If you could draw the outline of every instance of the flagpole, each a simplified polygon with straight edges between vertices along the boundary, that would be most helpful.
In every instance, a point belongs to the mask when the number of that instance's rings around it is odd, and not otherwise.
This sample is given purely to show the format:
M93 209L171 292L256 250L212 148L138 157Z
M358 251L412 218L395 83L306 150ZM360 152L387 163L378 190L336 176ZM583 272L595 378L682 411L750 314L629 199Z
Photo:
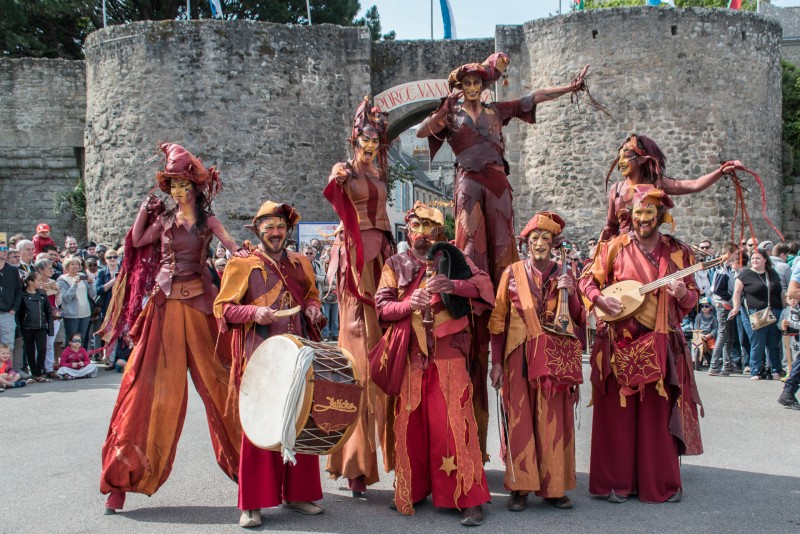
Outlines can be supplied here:
M107 25L107 11L106 0L103 0L102 6L103 16L103 27L105 28Z
M307 7L307 11L308 25L310 25L312 24L310 7L310 0L306 0Z
M190 0L187 0L186 4L187 8L187 20L190 20L191 18L190 5Z
M430 8L431 6L430 13L431 35L431 40L433 40L433 11L434 9L433 4L434 0L431 0Z

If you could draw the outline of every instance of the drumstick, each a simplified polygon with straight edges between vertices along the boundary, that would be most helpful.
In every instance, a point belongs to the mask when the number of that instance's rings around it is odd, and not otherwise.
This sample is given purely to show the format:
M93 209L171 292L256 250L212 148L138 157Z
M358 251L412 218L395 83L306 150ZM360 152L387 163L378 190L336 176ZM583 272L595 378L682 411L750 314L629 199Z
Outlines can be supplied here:
M298 305L294 307L289 309L275 311L274 314L277 317L286 317L294 315L301 311L301 307L302 306Z

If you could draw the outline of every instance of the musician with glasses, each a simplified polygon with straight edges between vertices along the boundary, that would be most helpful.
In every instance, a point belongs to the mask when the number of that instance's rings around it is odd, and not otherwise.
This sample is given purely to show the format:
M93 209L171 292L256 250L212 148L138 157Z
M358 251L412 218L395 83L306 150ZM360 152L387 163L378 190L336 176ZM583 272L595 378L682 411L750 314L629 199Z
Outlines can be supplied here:
M674 274L696 263L689 246L659 231L660 224L673 221L667 211L674 206L667 193L650 185L639 185L634 188L630 214L632 230L600 244L596 255L583 273L578 285L584 298L606 316L607 322L598 321L598 333L592 355L593 426L589 489L592 494L607 497L610 502L621 503L636 494L641 502L679 502L682 497L679 454L702 454L697 407L700 403L691 360L680 329L681 320L698 302L699 294L691 274L679 278ZM650 286L642 305L625 319L615 319L632 311L623 308L620 300L600 290L624 280ZM631 297L617 293L626 302Z
M418 202L406 215L406 233L411 248L386 260L376 295L377 316L390 327L378 347L385 343L386 366L396 369L388 359L403 359L405 368L399 367L399 395L389 397L394 416L394 450L384 450L384 455L392 460L395 476L395 498L392 505L403 515L414 515L414 505L432 494L434 507L462 509L462 526L477 526L483 523L482 504L490 500L478 437L478 428L472 402L473 389L468 371L474 315L486 313L494 303L493 287L488 274L480 270L455 247L446 243L434 243L441 234L444 218L441 211ZM429 251L436 251L440 246L447 257L449 277L443 272L434 275L433 265L443 266L434 260L426 264Z
M269 337L289 333L314 340L320 341L318 325L322 318L314 271L309 259L302 254L286 250L287 239L300 220L300 214L291 205L267 201L260 208L249 227L258 236L260 243L247 258L233 256L225 269L219 293L214 303L214 315L218 318L222 332L234 326L234 359L230 384L237 392L241 382L243 369L255 350ZM313 502L322 498L318 456L296 454L296 465L284 464L281 452L257 448L243 432L238 476L239 490L238 506L242 512L239 525L246 528L261 526L261 508L274 507L283 504L288 508L301 513L315 515L324 510ZM275 314L282 310L292 310L299 307L296 314ZM263 409L280 409L274 406Z
M490 320L492 366L490 376L493 387L502 389L505 428L503 433L506 449L504 486L512 492L506 507L513 512L526 509L528 493L534 492L552 506L562 509L572 508L573 504L565 492L576 488L574 416L574 408L579 399L578 388L582 381L582 357L585 328L585 310L576 289L576 282L571 272L551 259L551 250L562 245L561 235L566 223L557 213L544 211L536 214L527 224L520 237L527 241L531 257L507 267L499 283L495 307Z

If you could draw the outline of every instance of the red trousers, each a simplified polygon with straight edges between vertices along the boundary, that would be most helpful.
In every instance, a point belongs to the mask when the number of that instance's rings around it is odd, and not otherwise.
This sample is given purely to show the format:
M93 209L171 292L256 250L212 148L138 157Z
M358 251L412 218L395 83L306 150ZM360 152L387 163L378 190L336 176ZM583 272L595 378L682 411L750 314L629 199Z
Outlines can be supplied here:
M658 394L654 384L646 385L643 398L637 395L627 397L627 407L620 407L619 384L612 374L606 381L606 395L602 394L594 387L593 402L594 406L590 466L589 491L595 495L608 495L612 490L622 497L637 493L641 502L664 502L681 488L679 457L676 439L671 435L668 428L671 406L671 402Z
M249 510L279 506L283 501L313 501L323 498L320 478L319 457L314 455L296 454L297 465L285 464L280 453L259 448L252 444L243 433L242 437L241 456L239 471L239 510Z
M490 500L487 482L481 463L474 423L467 426L467 435L458 437L464 442L468 442L468 447L475 449L472 455L478 459L476 467L480 469L480 484L473 484L471 488L456 499L458 479L454 472L449 475L441 469L443 465L443 458L456 455L457 448L452 430L448 431L448 408L440 381L438 368L443 362L431 362L426 371L422 371L421 401L418 407L410 414L406 431L406 444L410 463L411 501L417 502L432 494L433 503L436 507L461 509L480 505ZM459 374L461 384L466 384L468 379L463 361L455 360L452 369L453 374ZM462 406L471 405L471 399L469 395L462 401ZM456 462L467 465L468 459L456 457ZM403 409L404 401L402 391L398 409ZM396 483L396 492L402 491L403 483Z

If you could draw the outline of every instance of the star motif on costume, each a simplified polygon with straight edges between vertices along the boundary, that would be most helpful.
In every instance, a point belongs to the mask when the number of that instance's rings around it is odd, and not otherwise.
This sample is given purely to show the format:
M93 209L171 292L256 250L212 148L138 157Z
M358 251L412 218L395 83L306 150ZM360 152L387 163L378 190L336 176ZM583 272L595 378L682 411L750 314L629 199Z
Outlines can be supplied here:
M442 457L442 465L439 469L443 471L449 476L452 471L457 470L457 467L455 463L455 456L450 456L448 457Z
M582 356L580 346L578 340L564 336L548 336L547 342L545 348L545 353L547 356L547 365L551 372L551 375L559 377L578 375L582 374Z
M628 384L644 383L655 374L658 375L660 370L655 360L656 354L654 344L654 338L651 337L642 343L637 343L625 348L619 349L615 357L620 377L626 376Z

